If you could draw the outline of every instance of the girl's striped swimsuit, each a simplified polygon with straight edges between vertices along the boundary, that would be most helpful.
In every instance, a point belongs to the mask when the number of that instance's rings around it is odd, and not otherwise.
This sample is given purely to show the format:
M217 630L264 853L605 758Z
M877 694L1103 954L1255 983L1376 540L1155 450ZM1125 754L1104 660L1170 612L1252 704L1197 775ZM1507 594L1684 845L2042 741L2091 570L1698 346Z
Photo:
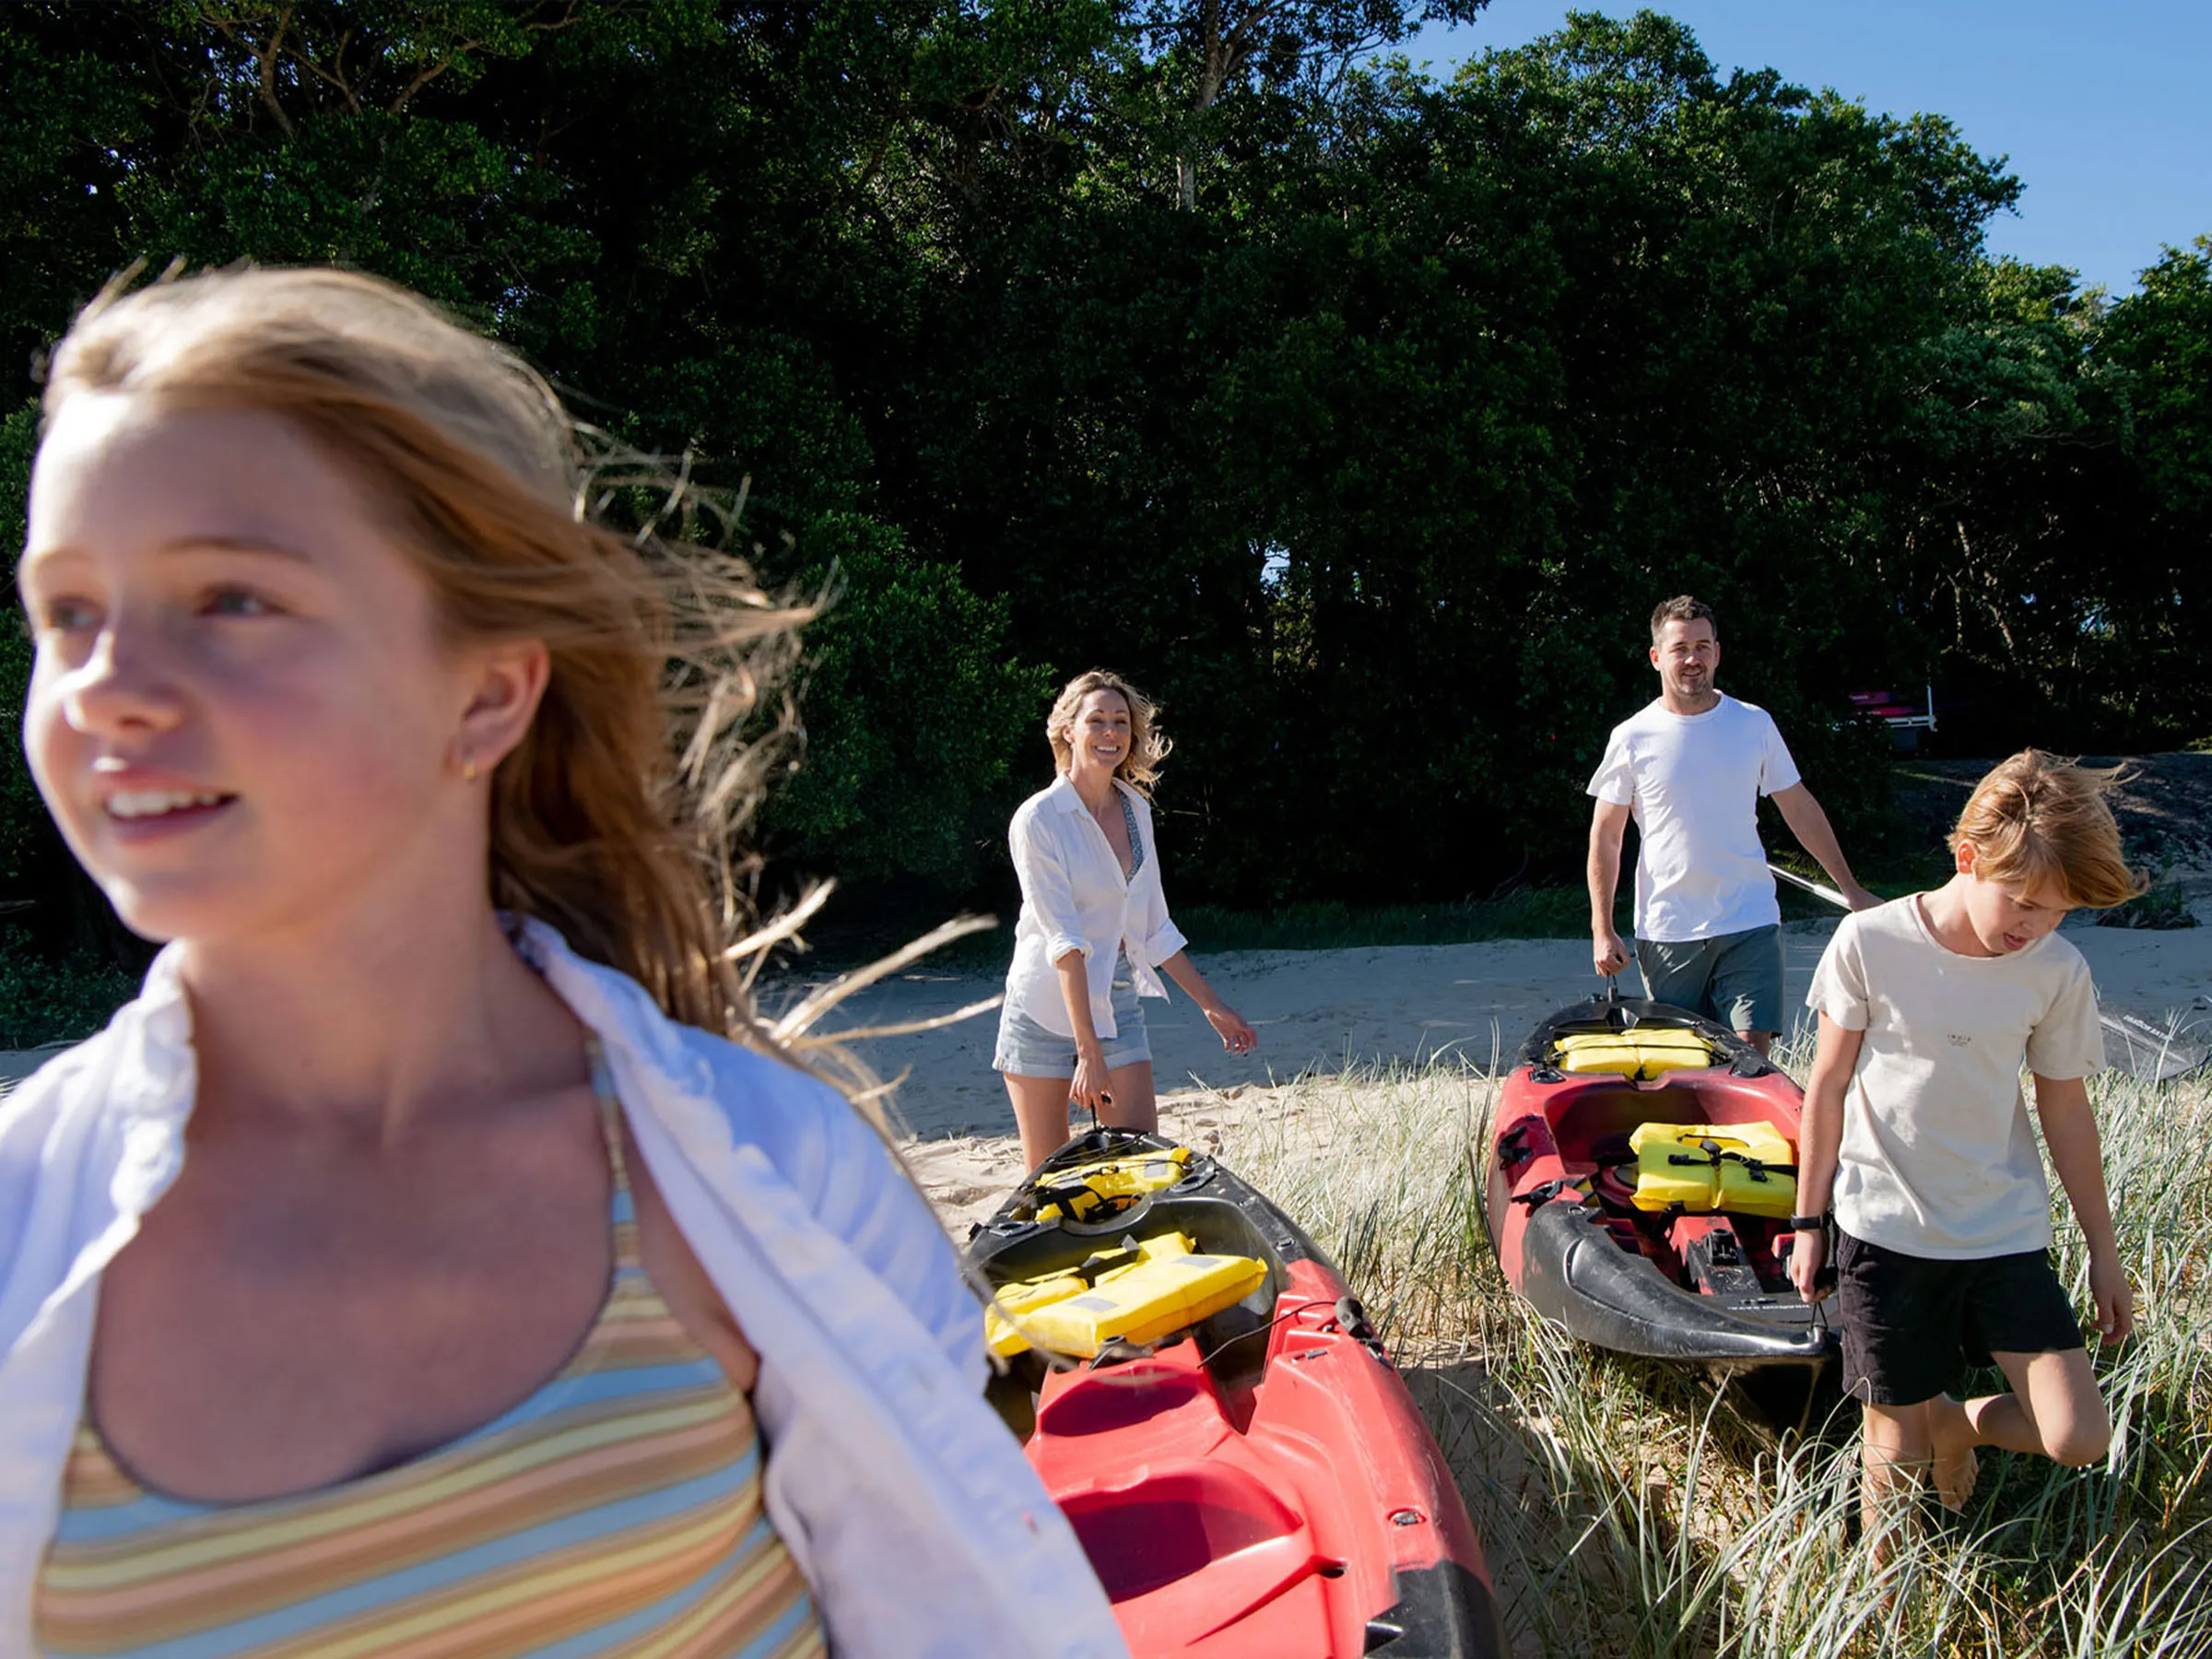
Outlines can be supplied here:
M582 1347L555 1378L497 1419L424 1457L328 1488L241 1504L175 1500L143 1488L111 1455L88 1414L65 1469L62 1513L37 1584L33 1632L42 1654L139 1659L791 1659L827 1652L807 1587L761 1506L762 1447L747 1398L676 1319L642 1269L610 1088L594 1056L613 1160L615 1267L609 1293Z

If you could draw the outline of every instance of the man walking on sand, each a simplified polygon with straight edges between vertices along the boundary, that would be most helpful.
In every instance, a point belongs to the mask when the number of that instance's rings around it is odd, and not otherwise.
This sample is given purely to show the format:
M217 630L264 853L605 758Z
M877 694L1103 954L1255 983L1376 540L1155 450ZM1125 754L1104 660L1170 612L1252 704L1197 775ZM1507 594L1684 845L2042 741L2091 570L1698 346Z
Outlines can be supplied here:
M1651 661L1661 677L1661 697L1616 728L1587 792L1595 798L1587 867L1595 970L1605 977L1619 973L1630 959L1611 920L1626 823L1633 816L1641 833L1635 901L1636 954L1650 998L1706 1014L1766 1052L1783 1025L1783 972L1778 901L1757 828L1757 800L1771 796L1790 830L1857 911L1882 902L1854 879L1824 812L1802 782L1772 719L1764 710L1721 693L1714 683L1720 654L1714 612L1688 594L1665 602L1653 612Z

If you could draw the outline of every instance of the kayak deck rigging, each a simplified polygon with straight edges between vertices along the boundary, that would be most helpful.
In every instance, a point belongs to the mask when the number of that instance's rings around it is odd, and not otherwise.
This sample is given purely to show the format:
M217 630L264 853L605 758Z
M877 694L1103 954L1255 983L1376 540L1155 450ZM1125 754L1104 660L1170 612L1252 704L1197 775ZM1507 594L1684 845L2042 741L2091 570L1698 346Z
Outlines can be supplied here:
M1098 1129L1053 1156L971 1238L967 1260L999 1304L992 1344L1008 1364L991 1394L1082 1542L1135 1655L1379 1654L1399 1659L1501 1654L1496 1606L1466 1509L1422 1418L1336 1269L1289 1217L1211 1159L1153 1135ZM1088 1361L1041 1352L1068 1327L1022 1317L1024 1299L1047 1295L1046 1312L1079 1299L1058 1293L1088 1276L1109 1287L1136 1283L1140 1293L1104 1302L1075 1334ZM1208 1294L1189 1299L1180 1323L1137 1280L1147 1258L1200 1261ZM1114 1321L1154 1331L1148 1341L1126 1340Z
M1685 1010L1642 1000L1612 998L1561 1008L1531 1031L1501 1091L1486 1171L1477 1171L1493 1241L1509 1281L1537 1310L1594 1346L1742 1377L1755 1396L1788 1396L1782 1427L1800 1426L1838 1351L1823 1309L1804 1303L1788 1277L1802 1096L1789 1078L1735 1034ZM1790 1389L1771 1386L1780 1371L1810 1371Z

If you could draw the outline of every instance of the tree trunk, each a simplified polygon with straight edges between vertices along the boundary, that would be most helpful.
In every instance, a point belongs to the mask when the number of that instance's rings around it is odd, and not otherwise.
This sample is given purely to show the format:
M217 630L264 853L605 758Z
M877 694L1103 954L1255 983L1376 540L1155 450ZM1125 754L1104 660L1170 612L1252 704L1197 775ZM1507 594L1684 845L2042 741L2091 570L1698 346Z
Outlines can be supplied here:
M1192 105L1193 123L1206 112L1217 99L1226 79L1229 64L1229 45L1222 34L1221 0L1202 0L1200 10L1206 53L1198 88ZM1183 210L1195 210L1199 141L1195 130L1185 133L1182 154L1178 158L1179 204Z

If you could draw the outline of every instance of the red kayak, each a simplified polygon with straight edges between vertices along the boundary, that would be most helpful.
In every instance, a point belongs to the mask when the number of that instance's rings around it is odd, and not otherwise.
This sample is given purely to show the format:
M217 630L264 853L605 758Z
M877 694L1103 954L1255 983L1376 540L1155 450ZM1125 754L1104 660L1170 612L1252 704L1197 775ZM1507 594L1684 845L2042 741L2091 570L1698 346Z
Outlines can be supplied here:
M1288 1217L1211 1159L1159 1136L1100 1128L1053 1155L970 1241L968 1261L998 1298L991 1341L1010 1365L992 1394L1082 1542L1109 1594L1134 1654L1301 1659L1306 1655L1489 1656L1505 1653L1495 1602L1471 1520L1424 1420L1336 1270Z
M1735 1379L1770 1423L1801 1428L1838 1347L1823 1312L1802 1301L1787 1277L1802 1094L1789 1077L1731 1031L1678 1007L1615 996L1558 1010L1530 1033L1500 1093L1484 1204L1501 1268L1513 1288L1540 1312L1594 1347L1686 1363Z

